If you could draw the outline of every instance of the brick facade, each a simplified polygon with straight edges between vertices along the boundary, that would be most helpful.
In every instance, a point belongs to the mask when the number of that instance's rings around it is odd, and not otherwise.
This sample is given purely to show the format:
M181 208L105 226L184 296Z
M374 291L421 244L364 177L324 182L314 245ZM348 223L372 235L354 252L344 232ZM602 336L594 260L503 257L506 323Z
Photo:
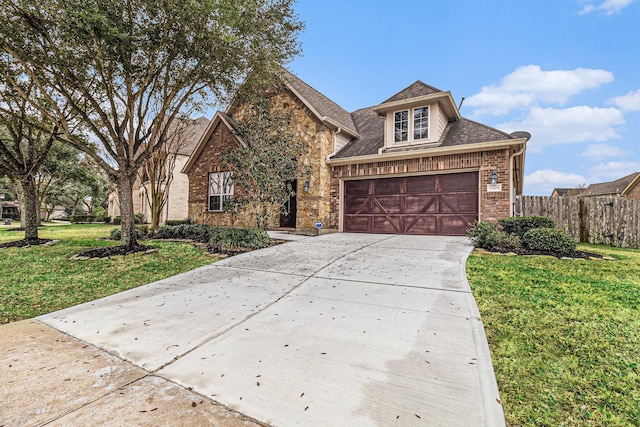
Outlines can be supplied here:
M315 117L301 101L286 91L270 98L271 114L290 113L292 129L296 138L306 141L309 147L308 153L299 160L311 166L308 192L303 191L305 178L298 179L296 230L315 230L315 223L319 221L328 224L330 216L330 168L324 160L332 151L332 132ZM216 160L225 151L234 147L237 142L224 123L220 121L211 134L200 154L189 171L189 217L198 223L222 226L252 227L256 224L254 216L248 208L235 217L223 212L209 212L207 207L208 185L208 173L223 171ZM233 113L235 120L243 120L247 106L238 106ZM279 212L275 208L269 226L275 227L279 225Z

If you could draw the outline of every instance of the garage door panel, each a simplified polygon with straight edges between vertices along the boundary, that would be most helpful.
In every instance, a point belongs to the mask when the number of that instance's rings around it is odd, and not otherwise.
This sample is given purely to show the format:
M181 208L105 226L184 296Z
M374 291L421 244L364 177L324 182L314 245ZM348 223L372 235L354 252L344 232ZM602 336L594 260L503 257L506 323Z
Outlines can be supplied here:
M394 234L401 233L400 222L400 217L395 216L374 216L373 219L373 228L376 233L390 234Z
M344 205L344 231L380 233L465 235L467 229L478 217L478 172L471 172L441 175L431 175L410 177L384 178L345 182Z
M367 180L360 180L358 181L349 181L345 183L345 195L369 195L370 189L371 181Z
M426 196L412 195L407 195L405 198L405 203L406 213L436 213L438 210L437 196L431 195Z
M453 194L443 195L441 198L442 202L441 211L443 213L457 213L462 214L469 213L473 215L478 212L478 205L477 194L459 193L461 194Z
M466 232L470 225L473 221L469 222L470 217L466 217L464 222L461 217L453 216L442 216L441 219L441 228L444 230L448 230L448 235L466 235Z
M429 235L437 234L436 216L426 216L422 215L420 216L410 216L406 217L406 225L405 234Z
M363 233L371 232L370 221L370 217L366 216L346 216L345 219L345 231L354 232L365 232Z
M363 214L368 214L372 213L370 197L366 196L354 196L349 199L345 198L345 214L354 214L358 213Z
M443 176L440 176L439 187L443 193L456 191L467 192L472 189L477 192L478 184L478 174L470 174L464 173L462 174L451 174Z
M375 196L372 200L372 213L385 214L397 214L402 213L402 200L400 196L396 195L397 196Z
M436 176L421 176L417 177L406 177L406 187L405 194L415 194L436 193Z
M374 181L374 194L379 195L397 195L401 193L401 187L403 183L401 180L393 179L381 179Z

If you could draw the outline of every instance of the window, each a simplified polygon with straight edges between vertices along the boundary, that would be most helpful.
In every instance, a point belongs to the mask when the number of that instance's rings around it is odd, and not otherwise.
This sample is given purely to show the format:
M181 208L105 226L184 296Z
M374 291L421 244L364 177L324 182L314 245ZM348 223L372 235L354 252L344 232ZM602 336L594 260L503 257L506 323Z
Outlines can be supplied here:
M233 196L234 188L232 178L232 172L221 172L217 173L209 173L208 198L208 211L223 211L225 203Z
M415 108L413 111L413 127L414 133L413 140L422 139L428 139L428 131L429 107L422 107L420 108Z
M394 115L395 142L403 142L408 140L409 118L409 110L402 110L404 111L395 112Z
M429 139L429 106L424 107L414 108L411 115L409 114L410 110L405 110L394 112L394 143L404 142L408 142L416 140ZM409 131L412 127L413 133L411 139Z

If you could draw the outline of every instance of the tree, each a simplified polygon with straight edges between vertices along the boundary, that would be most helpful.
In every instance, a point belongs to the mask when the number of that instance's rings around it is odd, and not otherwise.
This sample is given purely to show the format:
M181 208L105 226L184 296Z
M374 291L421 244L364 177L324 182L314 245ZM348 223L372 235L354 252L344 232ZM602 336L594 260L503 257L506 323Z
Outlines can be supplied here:
M84 205L86 212L91 213L95 207L105 204L109 183L102 170L93 160L68 144L54 143L52 148L43 165L37 178L37 186L41 204L47 212L47 219L56 206L63 206L70 207L73 216L78 206Z
M39 241L38 228L40 220L40 207L36 181L39 172L55 140L59 137L58 128L45 118L40 116L38 109L32 108L31 104L38 101L38 91L32 81L24 80L16 83L18 89L34 99L28 101L18 95L17 91L0 79L0 127L0 174L5 175L20 185L19 192L23 207L22 213L25 232L25 240L32 241Z
M139 171L139 180L144 186L144 194L150 209L152 230L157 231L159 227L160 219L167 202L174 176L175 163L178 155L185 147L189 140L193 135L194 130L200 128L194 127L196 120L176 118L163 144L152 154L148 160Z
M307 152L308 146L304 141L296 138L290 126L291 120L289 114L271 114L267 105L255 105L247 120L238 124L235 134L241 142L237 147L229 150L220 157L220 162L233 171L231 177L234 186L242 189L243 195L236 196L233 203L228 203L229 209L235 210L243 206L249 206L255 214L257 226L263 229L267 227L269 219L276 210L283 214L289 214L285 204L296 191L292 187L292 182L300 177L309 176L310 167L299 160Z
M122 219L122 245L136 246L133 210L133 186L138 169L161 147L175 118L231 98L244 78L251 72L250 85L264 84L285 63L298 53L297 33L303 28L292 10L293 0L125 0L121 1L105 0L0 0L0 54L16 62L22 75L30 77L47 97L48 105L39 110L63 131L68 142L93 158L117 186ZM60 107L62 100L73 108L74 116L93 136L88 139L79 138L70 131L76 123L69 120ZM10 79L13 85L18 86L19 79Z

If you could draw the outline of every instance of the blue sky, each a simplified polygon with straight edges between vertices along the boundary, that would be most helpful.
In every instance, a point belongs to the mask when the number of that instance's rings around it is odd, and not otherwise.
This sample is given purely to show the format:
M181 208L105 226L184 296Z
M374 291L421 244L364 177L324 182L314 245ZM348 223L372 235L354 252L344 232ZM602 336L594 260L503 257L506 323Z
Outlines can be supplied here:
M526 154L525 195L549 195L554 187L570 187L612 180L640 170L640 150L636 147L640 132L640 0L544 0L532 1L496 0L482 2L474 0L423 1L395 0L300 0L295 8L307 27L300 38L303 54L288 65L292 72L349 111L376 105L418 79L445 91L451 91L456 102L465 97L461 110L463 116L508 132L523 130L532 134Z

